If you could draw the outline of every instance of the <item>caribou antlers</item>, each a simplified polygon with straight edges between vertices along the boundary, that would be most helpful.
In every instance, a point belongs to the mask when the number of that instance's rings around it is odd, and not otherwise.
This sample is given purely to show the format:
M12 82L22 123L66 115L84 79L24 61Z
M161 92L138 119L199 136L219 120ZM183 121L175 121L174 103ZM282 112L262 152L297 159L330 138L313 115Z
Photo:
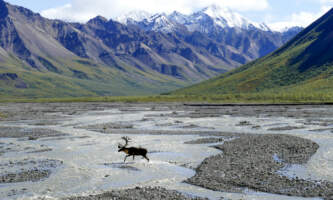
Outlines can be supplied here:
M123 139L125 141L125 145L123 145L119 143L118 146L118 152L119 152L123 151L126 155L127 154L124 159L124 163L126 161L127 157L133 156L133 161L135 158L135 156L139 155L146 159L149 163L149 158L146 156L147 152L147 150L143 148L131 147L127 148L128 143L132 140L129 137L125 136L120 139Z
M125 142L125 145L123 145L120 143L118 143L118 148L121 148L126 147L131 140L129 137L125 136L121 137L121 140L122 138Z

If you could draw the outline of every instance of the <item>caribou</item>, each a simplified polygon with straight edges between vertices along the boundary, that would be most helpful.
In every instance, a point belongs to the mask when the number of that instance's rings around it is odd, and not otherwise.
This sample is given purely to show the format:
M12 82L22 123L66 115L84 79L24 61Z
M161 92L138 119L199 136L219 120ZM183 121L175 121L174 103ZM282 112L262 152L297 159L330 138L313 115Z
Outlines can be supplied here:
M124 162L126 162L126 159L131 156L133 156L133 161L135 158L135 156L141 156L147 160L149 163L149 158L147 156L147 149L139 147L127 147L129 142L132 140L128 137L126 136L121 138L122 139L125 141L125 144L123 145L119 143L118 146L118 152L124 152L126 155L124 159Z

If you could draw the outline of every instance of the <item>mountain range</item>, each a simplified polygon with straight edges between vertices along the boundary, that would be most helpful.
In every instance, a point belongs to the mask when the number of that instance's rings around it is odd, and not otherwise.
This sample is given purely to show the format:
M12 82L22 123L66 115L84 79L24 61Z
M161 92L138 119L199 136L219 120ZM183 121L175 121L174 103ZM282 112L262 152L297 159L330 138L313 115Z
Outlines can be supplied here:
M266 55L279 47L299 32L301 28L296 28L282 33L271 31L266 25L252 23L231 11L212 6L188 16L175 12L170 15L161 14L136 16L136 18L125 17L119 22L98 16L84 24L67 22L47 19L25 8L12 5L0 0L0 96L33 97L97 96L116 95L134 95L155 94L190 85L226 72L250 61Z
M323 16L301 32L282 47L271 54L218 77L190 87L176 91L174 94L193 94L208 95L213 94L266 93L286 93L297 94L301 93L312 94L332 94L333 86L333 8Z
M164 13L150 14L144 11L134 11L114 19L123 24L137 26L146 31L150 31L168 33L176 33L180 34L187 31L194 33L198 33L203 34L224 47L224 51L221 57L225 60L224 66L228 66L237 67L268 54L280 47L303 29L302 27L292 27L280 32L272 31L266 24L262 23L261 24L250 21L239 14L227 8L223 8L216 5L212 5L201 10L188 15L183 14L176 11L168 15ZM219 50L217 51L210 51L211 54L217 53ZM195 43L199 43L202 41L192 41Z
M151 14L145 11L133 11L124 15L115 18L115 20L120 22L124 24L135 24L141 27L146 30L153 31L169 32L173 32L178 29L182 30L180 26L185 26L188 30L192 32L196 31L208 33L212 31L217 29L230 28L239 28L247 30L252 29L257 29L265 31L272 31L265 23L260 24L252 22L244 17L228 8L224 8L213 4L212 6L206 7L201 10L188 15L183 14L177 11L175 11L168 15L164 13Z

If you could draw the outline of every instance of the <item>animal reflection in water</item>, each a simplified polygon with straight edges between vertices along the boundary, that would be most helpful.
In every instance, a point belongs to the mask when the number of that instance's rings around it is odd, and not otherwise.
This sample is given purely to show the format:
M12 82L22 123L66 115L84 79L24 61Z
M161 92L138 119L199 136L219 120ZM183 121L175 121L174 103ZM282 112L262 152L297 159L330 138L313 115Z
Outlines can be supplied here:
M126 155L127 154L124 159L124 163L126 161L127 157L133 156L133 161L135 158L135 156L141 156L147 160L149 163L149 158L147 156L147 149L143 148L133 147L127 147L128 144L131 140L128 136L120 138L123 139L125 142L125 144L123 145L119 143L118 146L119 150L117 151L119 152L123 151Z

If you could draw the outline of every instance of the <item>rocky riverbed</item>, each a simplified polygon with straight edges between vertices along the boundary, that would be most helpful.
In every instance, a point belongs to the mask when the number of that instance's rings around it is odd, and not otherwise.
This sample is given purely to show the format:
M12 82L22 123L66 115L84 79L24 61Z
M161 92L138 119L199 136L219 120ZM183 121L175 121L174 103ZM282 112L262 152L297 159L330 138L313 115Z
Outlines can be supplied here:
M330 105L266 106L186 106L182 104L68 103L54 103L50 104L0 104L0 170L0 199L31 199L51 197L58 199L196 199L204 198L215 199L291 199L298 197L311 197L317 199L333 199L333 179L330 175L333 171L332 155L333 135L333 109ZM149 150L150 163L139 159L122 163L123 155L118 153L116 147L123 135L133 137L134 145L143 146ZM302 170L293 171L290 177L293 166L299 166Z
M112 191L97 195L93 195L81 197L72 197L64 199L62 200L110 200L110 199L114 200L118 199L125 200L149 199L150 200L162 200L160 199L169 200L181 199L184 200L206 200L203 198L187 196L186 196L176 191L172 190L167 190L163 188L158 187L154 188L153 187L143 188L137 187L133 189L132 189L113 191Z
M298 177L292 178L279 174L280 170L291 164L305 164L317 150L319 145L309 140L287 135L245 135L234 140L226 142L222 145L215 146L224 153L205 159L203 162L196 170L197 174L193 177L187 180L187 182L210 189L233 192L240 192L245 188L253 189L252 190L291 196L314 197L323 197L327 199L333 198L333 182L314 180L306 180Z

